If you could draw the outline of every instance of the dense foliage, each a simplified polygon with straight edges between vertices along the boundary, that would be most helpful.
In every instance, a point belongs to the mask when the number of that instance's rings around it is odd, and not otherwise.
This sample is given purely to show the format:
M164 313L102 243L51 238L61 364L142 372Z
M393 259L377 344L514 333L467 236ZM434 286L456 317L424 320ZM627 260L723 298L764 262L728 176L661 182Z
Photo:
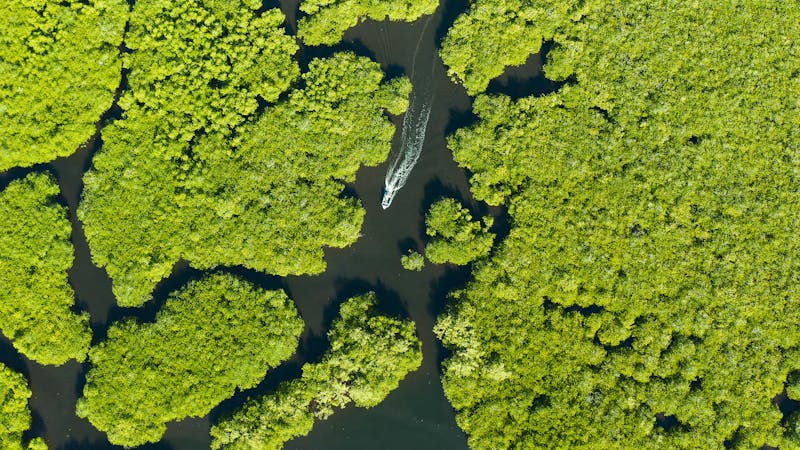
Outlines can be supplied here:
M228 137L237 126L258 109L258 99L273 103L299 75L299 69L292 57L297 50L297 45L292 37L286 35L283 27L284 17L277 7L258 15L255 10L261 7L261 1L247 0L192 0L177 2L173 0L138 0L135 5L124 44L133 51L125 56L124 65L129 71L128 80L130 87L121 98L120 104L127 112L125 126L135 127L140 120L147 122L136 128L154 135L152 145L157 147L159 158L169 161L186 157L191 147L202 135L218 133Z
M490 215L483 219L484 225L477 221L473 221L470 212L453 198L442 198L433 203L426 215L426 234L431 238L425 249L425 255L431 262L439 264L448 263L463 265L488 255L492 247L495 235L488 231L493 222Z
M25 377L0 363L0 447L4 450L46 450L47 446L41 438L37 438L30 441L27 446L23 446L23 433L29 429L31 422L31 414L28 407L28 400L31 395Z
M300 3L300 10L307 15L300 19L298 26L298 35L308 45L334 45L343 38L345 32L367 18L379 21L384 20L413 22L424 15L433 14L439 4L438 0L305 0Z
M410 86L405 78L382 84L383 75L378 64L351 54L338 54L329 59L312 61L303 77L304 88L291 91L286 100L267 108L257 119L252 117L259 98L274 102L300 70L291 59L297 45L283 33L281 12L271 9L259 16L238 2L177 3L138 1L131 22L131 45L135 51L127 62L131 69L131 91L123 96L126 117L103 130L104 148L94 159L94 167L85 178L86 187L80 211L95 262L109 272L119 304L132 306L144 302L157 282L169 274L174 264L182 258L201 270L221 265L239 265L279 275L323 272L323 246L344 247L356 241L364 214L356 199L342 197L343 181L353 181L360 164L375 165L387 157L394 128L383 111L399 114L405 110ZM168 34L174 19L182 25L183 35Z
M73 248L70 240L71 226L67 218L66 208L57 203L59 188L52 176L45 174L32 174L23 179L13 181L0 194L0 287L0 331L11 340L15 348L29 358L43 364L62 364L73 358L80 361L84 359L91 340L88 314L76 314L71 311L74 305L74 292L68 281L67 271L73 264Z
M78 415L89 419L94 426L107 433L110 442L128 447L158 441L164 433L168 421L208 414L213 407L233 395L235 390L253 387L263 378L268 370L292 355L304 326L293 305L282 291L265 291L228 274L212 274L199 281L195 281L169 298L153 323L138 323L133 320L124 320L111 326L107 340L92 348L88 354L93 367L88 373L83 395L76 406Z
M549 78L575 80L556 93L514 102L505 97L478 97L474 108L481 121L456 133L449 143L457 160L472 172L473 194L493 204L508 204L513 226L510 235L474 273L474 281L456 295L456 306L438 322L437 331L454 355L445 362L443 384L473 448L545 448L557 445L575 448L758 448L764 445L797 449L800 440L773 400L783 390L789 374L800 369L800 264L797 225L800 221L800 75L800 15L797 2L742 1L717 3L664 0L627 0L618 2L586 1L578 23L568 9L548 8L561 27L545 68ZM508 28L498 26L475 36L490 43ZM537 37L553 25L543 24Z
M138 305L146 300L154 284L169 273L173 264L186 253L185 248L204 247L197 240L217 230L203 230L202 220L215 216L217 222L223 221L204 201L219 201L211 198L195 199L198 186L209 186L208 160L195 149L200 141L229 139L236 127L257 110L259 100L274 101L300 74L292 57L298 46L282 29L283 16L278 9L269 10L258 16L254 10L262 3L242 0L228 2L193 0L185 2L162 0L144 0L136 2L125 44L134 51L125 58L130 88L122 96L120 104L125 110L124 118L103 130L104 147L94 160L94 169L85 178L86 188L80 212L95 263L105 267L114 281L114 291L121 305ZM212 247L232 237L221 235L219 240L206 243ZM213 150L225 154L231 150L227 145ZM198 259L197 263L203 267L216 265Z
M424 256L416 251L411 250L405 255L401 256L401 266L407 270L414 271L420 271L424 268L425 264Z
M304 364L302 378L283 383L274 394L249 400L241 410L226 418L212 428L213 448L246 449L279 449L292 437L308 434L313 427L314 419L326 419L338 408L343 408L351 402L360 407L371 407L380 403L408 373L418 368L422 362L421 343L415 335L413 322L400 320L377 314L374 308L376 301L374 294L351 298L341 306L340 316L333 324L328 336L331 346L320 362Z
M616 8L616 4L598 1L587 2L572 0L563 1L549 0L532 1L528 0L473 0L468 11L457 18L442 43L440 54L450 76L464 85L471 96L484 91L492 79L502 74L507 66L523 65L528 57L539 52L544 41L561 37L565 29L581 25L576 23L593 7L598 5Z
M119 48L128 14L128 6L125 0L0 0L0 81L0 172L16 166L30 166L70 154L97 132L95 124L110 106L121 79L121 62L119 58Z

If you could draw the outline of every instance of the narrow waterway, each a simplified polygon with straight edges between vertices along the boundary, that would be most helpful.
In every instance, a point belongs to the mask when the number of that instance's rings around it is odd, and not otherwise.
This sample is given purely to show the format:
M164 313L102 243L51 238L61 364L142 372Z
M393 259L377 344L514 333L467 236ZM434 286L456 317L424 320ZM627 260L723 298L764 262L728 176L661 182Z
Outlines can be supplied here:
M347 33L343 44L333 48L304 48L300 54L301 63L342 50L351 50L379 61L390 77L410 73L418 43L416 73L431 74L430 85L435 92L422 155L403 189L398 192L389 210L380 207L387 164L359 170L356 182L345 193L360 198L367 212L361 238L352 247L325 251L328 270L319 276L273 277L238 268L229 269L267 288L283 287L296 304L307 326L296 357L270 372L258 388L240 393L215 409L210 416L171 424L163 441L141 448L187 450L210 448L209 427L213 419L241 405L248 396L271 391L278 382L298 376L303 362L317 360L327 347L325 333L338 312L338 307L346 298L371 290L377 291L383 311L413 319L423 344L424 360L421 369L411 374L380 406L367 410L351 406L322 422L318 422L310 435L288 442L287 449L466 449L466 436L456 425L454 412L444 396L439 377L439 366L444 354L432 331L436 316L446 305L446 292L464 285L469 275L469 268L428 265L421 273L402 270L399 258L409 249L423 250L424 244L424 214L430 204L441 196L454 196L470 206L476 214L495 214L502 235L503 212L474 202L469 192L467 176L454 162L446 146L446 134L473 121L470 100L463 88L451 83L437 54L438 43L456 16L467 8L467 1L444 1L426 29L426 17L411 24L367 21ZM68 276L76 292L78 309L91 312L94 342L104 339L109 324L127 315L150 321L169 293L200 273L181 263L157 289L153 300L140 309L117 308L106 273L92 265L88 247L75 213L82 189L81 175L90 167L92 156L103 143L96 136L78 153L31 170L51 170L57 175L73 226L76 261ZM88 364L69 363L59 368L40 366L21 356L0 335L0 360L27 375L33 391L31 403L35 423L29 435L44 437L52 449L113 449L103 434L74 414L75 403L82 390ZM494 84L493 91L529 89L525 81L542 72L538 56ZM296 30L297 0L280 2L288 18L287 29ZM19 170L0 175L0 186L29 172ZM402 116L393 119L400 130ZM398 145L399 130L393 144Z

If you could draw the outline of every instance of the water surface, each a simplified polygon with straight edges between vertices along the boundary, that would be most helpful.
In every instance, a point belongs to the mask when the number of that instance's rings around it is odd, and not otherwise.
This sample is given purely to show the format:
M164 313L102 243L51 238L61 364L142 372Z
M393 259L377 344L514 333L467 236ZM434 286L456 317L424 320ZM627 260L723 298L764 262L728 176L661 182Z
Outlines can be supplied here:
M377 291L384 312L414 319L423 347L424 359L421 369L409 375L383 403L369 410L351 406L316 424L310 435L288 442L286 449L467 449L466 436L456 425L454 412L442 392L439 364L445 355L432 331L436 315L445 308L447 291L464 286L470 269L429 264L422 272L403 271L399 259L408 249L424 249L424 212L440 195L456 196L478 214L490 213L502 219L496 222L503 228L502 211L474 202L469 192L466 173L455 164L446 146L445 135L472 122L471 100L463 89L450 81L435 49L454 18L468 6L466 1L445 1L425 28L426 17L412 24L366 21L347 33L343 44L334 48L303 48L299 55L303 67L312 58L345 49L376 59L390 76L410 75L415 50L419 41L416 74L431 74L430 85L435 94L421 158L404 188L398 192L389 210L380 208L386 165L359 170L356 181L345 193L360 198L367 213L360 240L347 249L326 249L327 272L317 276L274 277L239 268L229 269L267 288L284 288L294 301L307 326L295 358L272 370L258 387L227 400L208 416L169 424L167 433L161 442L141 448L152 449L196 450L210 447L209 425L221 414L234 410L249 396L270 392L278 382L299 376L302 363L318 359L327 347L325 335L341 304L346 298L371 290ZM72 238L76 259L68 277L76 292L77 309L91 312L94 343L105 337L109 324L128 315L151 321L168 294L201 274L184 263L177 265L172 276L157 287L154 299L142 308L124 309L116 306L107 274L93 265L83 232L75 213L82 189L81 175L90 167L92 156L103 144L97 135L86 146L73 155L50 164L0 174L0 186L33 170L49 170L57 175L73 226ZM0 337L0 360L27 375L33 391L31 405L35 421L29 436L43 436L52 449L98 449L121 448L110 445L104 435L74 413L75 403L82 389L88 364L69 363L60 367L43 367L19 355L4 338ZM526 79L542 72L538 55L491 86L494 92L525 90ZM282 1L280 6L288 16L287 29L293 34L298 13L296 1ZM403 117L394 117L393 122L400 128ZM115 107L104 121L119 113Z

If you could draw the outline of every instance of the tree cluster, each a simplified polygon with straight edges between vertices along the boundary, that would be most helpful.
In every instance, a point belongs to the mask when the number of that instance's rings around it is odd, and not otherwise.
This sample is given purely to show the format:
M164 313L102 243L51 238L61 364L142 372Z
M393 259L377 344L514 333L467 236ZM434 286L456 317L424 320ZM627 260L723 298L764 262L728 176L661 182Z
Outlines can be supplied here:
M23 434L30 428L31 420L31 414L27 404L31 394L25 377L0 363L0 448L7 450L46 450L47 446L41 438L32 439L27 445L23 445Z
M83 361L91 341L88 313L78 314L71 311L74 306L74 293L65 272L73 265L73 248L70 240L71 226L67 218L66 208L58 203L59 187L50 174L31 174L25 178L11 182L0 194L0 287L0 330L23 355L42 364L60 365L72 358Z
M140 323L129 318L112 325L106 340L90 349L89 358L92 366L88 373L82 396L78 401L77 415L88 419L96 428L107 433L109 442L130 447L160 440L169 421L207 415L212 408L233 395L235 390L254 387L265 375L268 370L292 356L304 325L294 306L282 291L266 291L231 275L217 273L192 282L169 298L153 323Z
M425 249L425 255L432 262L438 264L450 263L458 265L464 265L488 255L492 247L495 235L488 231L493 222L491 215L483 218L484 225L477 221L473 221L470 212L456 200L452 198L442 198L433 203L426 215L426 233L431 239Z
M414 323L380 315L375 311L376 299L374 292L348 300L341 306L339 319L335 320L328 334L330 347L320 362L304 364L301 378L281 384L273 394L251 399L238 411L222 420L212 428L213 449L279 449L291 438L308 434L312 430L315 420L328 418L336 409L342 408L352 402L357 406L368 408L379 404L399 383L408 373L417 369L422 363L421 343L416 336Z
M462 83L470 95L476 95L484 91L492 79L502 74L505 68L524 64L526 59L540 51L543 42L559 38L567 28L572 27L593 7L607 2L560 1L550 0L532 2L528 0L473 0L467 13L460 15L444 37L440 54L444 63L448 66L448 74L456 81Z
M407 270L414 271L420 271L424 268L425 264L425 260L423 255L416 251L411 250L405 255L401 256L401 266Z
M560 26L544 71L553 80L573 80L555 93L514 101L502 96L480 96L475 102L478 124L457 132L448 142L457 161L470 171L473 194L491 204L507 204L513 227L507 239L475 269L473 282L455 295L455 306L437 323L437 332L453 355L444 362L443 385L473 448L542 448L554 445L600 448L797 448L794 418L786 421L773 399L783 391L788 376L800 369L800 295L797 226L800 221L800 110L800 46L789 37L800 33L800 16L796 4L757 1L715 4L668 0L582 1L580 21L570 9L547 8ZM501 31L483 30L474 38L491 46ZM533 25L541 29L528 44L536 47L552 25ZM500 5L481 14L502 14Z
M410 84L404 77L385 82L378 63L347 53L312 61L297 88L287 91L300 72L292 57L297 48L292 38L284 34L281 14L276 8L259 15L242 2L172 2L148 0L137 2L131 20L130 45L135 52L125 61L131 72L131 90L123 95L124 118L103 130L104 148L95 156L93 169L85 176L86 187L79 212L95 262L110 273L119 305L136 306L144 302L157 282L167 276L176 262L185 258L196 268L207 269L222 265L238 265L279 275L323 272L325 267L322 246L343 247L356 241L365 214L357 199L342 197L343 181L353 181L360 164L376 165L388 156L394 128L384 113L401 114L407 107ZM266 102L261 112L258 101Z
M124 0L1 0L0 6L0 83L0 172L19 166L29 166L50 161L57 157L69 155L96 133L96 122L111 105L121 78L120 46L128 14L128 3Z
M342 39L346 31L367 18L379 21L384 20L412 22L425 15L433 14L439 4L438 0L305 0L300 3L300 11L307 14L300 19L298 26L298 35L306 45L334 45Z
M189 153L191 146L205 135L221 134L227 137L248 117L256 112L259 100L272 103L298 78L300 71L293 57L298 48L294 38L285 34L283 14L277 7L257 14L262 3L249 0L213 1L207 0L192 0L177 2L170 0L137 0L131 15L129 29L125 36L125 45L132 51L124 56L124 67L130 71L127 77L129 87L124 92L118 104L126 111L124 123L131 127L142 121L141 128L154 136L152 144L162 160L179 159Z

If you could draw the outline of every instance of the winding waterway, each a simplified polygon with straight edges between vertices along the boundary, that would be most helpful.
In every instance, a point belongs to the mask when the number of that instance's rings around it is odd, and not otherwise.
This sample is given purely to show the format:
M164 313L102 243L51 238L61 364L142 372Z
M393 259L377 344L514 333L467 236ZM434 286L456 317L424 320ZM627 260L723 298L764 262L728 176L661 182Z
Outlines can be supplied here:
M296 357L270 372L258 388L238 394L215 409L210 416L170 424L162 442L142 447L148 449L198 450L210 447L209 425L219 415L234 409L250 395L268 392L280 381L298 376L303 363L317 358L326 350L325 334L341 302L353 295L375 289L385 311L413 318L423 344L424 360L421 369L409 375L383 403L369 410L349 406L326 421L318 422L310 435L288 442L286 449L466 449L466 436L456 425L454 412L444 396L440 382L440 363L444 354L432 331L436 315L446 306L446 292L464 285L470 272L465 268L429 265L421 272L405 271L400 265L400 257L409 249L423 249L424 213L435 199L445 194L459 198L479 214L495 214L502 235L503 212L477 203L470 196L466 174L454 162L446 146L445 135L472 121L471 100L463 89L451 82L436 52L440 39L457 15L467 7L467 1L444 1L426 29L426 17L412 24L366 21L347 33L343 44L334 48L301 49L301 63L345 48L376 59L390 76L410 73L418 43L416 73L433 74L429 85L435 92L421 158L402 190L398 191L391 208L384 210L380 207L387 164L359 170L356 181L345 193L360 198L367 212L360 240L347 249L326 249L327 272L317 276L273 277L238 268L230 269L267 288L284 288L296 304L307 326ZM78 309L90 311L95 342L104 339L109 324L124 316L134 316L151 321L168 293L200 274L180 263L171 276L158 287L153 301L138 309L117 308L106 273L92 265L88 247L75 213L82 188L81 178L102 142L96 136L81 150L71 156L31 170L52 170L58 177L73 226L76 261L68 276L76 292ZM74 415L75 403L82 389L88 365L71 362L61 367L43 367L22 357L0 335L0 360L27 375L33 391L31 404L35 422L29 436L44 436L51 449L113 449L102 433ZM494 91L526 89L526 84L513 78L528 79L542 72L538 56L495 83ZM297 1L281 1L290 33L296 29ZM0 175L0 187L30 171L18 170ZM393 145L398 145L402 116L393 119L398 128ZM113 117L115 108L106 116Z

